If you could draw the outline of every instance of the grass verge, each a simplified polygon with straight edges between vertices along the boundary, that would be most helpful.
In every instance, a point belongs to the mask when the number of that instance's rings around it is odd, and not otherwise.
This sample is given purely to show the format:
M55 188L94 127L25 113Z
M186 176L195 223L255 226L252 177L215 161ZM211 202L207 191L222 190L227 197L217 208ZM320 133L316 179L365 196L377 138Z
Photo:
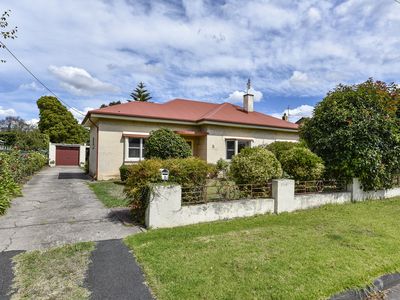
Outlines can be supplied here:
M51 249L43 251L38 250L24 253L18 255L13 258L15 279L14 277L13 288L16 292L12 295L12 299L88 299L90 295L89 291L83 287L85 276L89 263L90 254L94 249L96 245L92 242L84 242Z
M399 221L400 207L400 198L381 201L368 201L354 204L332 205L310 210L278 215L266 215L223 222L218 222L168 229L152 230L126 238L125 242L134 252L145 272L149 283L158 299L324 299L345 289L364 286L380 275L400 270L400 225Z
M129 204L129 200L126 197L124 191L123 193L124 187L122 183L115 181L99 181L97 182L89 183L89 186L94 192L98 198L107 208L120 207L125 207Z

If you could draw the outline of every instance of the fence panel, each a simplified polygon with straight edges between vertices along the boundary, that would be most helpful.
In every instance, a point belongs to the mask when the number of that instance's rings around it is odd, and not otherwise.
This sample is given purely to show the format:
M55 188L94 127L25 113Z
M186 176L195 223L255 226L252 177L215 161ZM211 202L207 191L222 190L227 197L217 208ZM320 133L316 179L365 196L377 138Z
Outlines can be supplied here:
M197 204L202 204L210 202L227 201L245 199L272 198L272 183L270 182L262 185L254 184L236 184L228 181L226 182L219 182L213 185L196 186L190 187L182 187L182 205Z
M347 191L347 184L345 180L315 180L311 181L296 181L295 184L295 194L299 195L303 194L322 193L339 192L343 192Z

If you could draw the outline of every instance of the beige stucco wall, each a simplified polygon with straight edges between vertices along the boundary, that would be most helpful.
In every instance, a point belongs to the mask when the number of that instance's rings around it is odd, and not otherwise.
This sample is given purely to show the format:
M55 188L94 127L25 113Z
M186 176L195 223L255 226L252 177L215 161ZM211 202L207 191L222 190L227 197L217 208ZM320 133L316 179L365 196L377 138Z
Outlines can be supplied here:
M183 130L204 131L208 132L208 136L188 138L193 140L194 155L199 157L210 163L215 163L221 158L225 158L226 153L225 144L225 139L234 138L238 139L243 138L251 139L251 145L254 146L271 143L278 140L294 141L298 141L298 134L279 131L256 129L251 129L213 125L191 126L192 125L145 122L132 121L122 120L100 119L98 123L99 128L98 171L98 180L104 180L119 177L119 167L125 163L133 163L124 161L125 140L122 134L124 132L146 133L164 127L174 130ZM91 175L96 175L96 149L91 146L90 151L90 171ZM90 132L91 140L91 144L94 138L96 144L96 129L93 125Z
M104 180L112 178L119 177L119 167L125 163L133 163L124 161L124 139L121 133L126 132L149 133L150 131L158 129L162 127L168 128L172 130L200 130L200 128L196 126L181 125L177 124L156 123L152 123L118 120L101 120L99 123L99 165L98 180ZM199 155L198 149L204 148L205 142L201 143L197 143L197 138L195 138L194 145L194 154L204 159L207 157L202 157L204 150L200 151Z
M276 141L298 141L299 138L297 133L293 133L278 131L255 129L240 128L210 125L205 128L208 132L207 139L207 161L210 163L216 163L221 158L225 159L226 155L226 139L238 139L242 138L247 139L251 139L251 147L265 144L269 144Z

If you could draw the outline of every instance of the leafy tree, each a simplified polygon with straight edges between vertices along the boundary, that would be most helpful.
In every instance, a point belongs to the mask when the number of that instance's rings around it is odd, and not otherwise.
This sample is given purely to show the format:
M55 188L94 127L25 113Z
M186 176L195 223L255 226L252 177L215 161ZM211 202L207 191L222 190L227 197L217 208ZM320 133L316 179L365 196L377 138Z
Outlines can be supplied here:
M73 116L71 112L69 112L65 106L63 106L57 98L52 96L42 96L37 102L40 113L40 119L38 125L40 131L48 135L52 143L75 143L80 144L88 141L88 131L82 126L81 126Z
M400 155L400 139L399 120L396 115L400 99L400 89L394 84L388 84L370 79L362 84L348 86L344 85L339 85L324 98L315 108L314 115L301 129L301 135L312 150L324 160L327 174L331 177L340 177L349 179L353 177L359 177L365 191L366 190L386 188L391 186L393 174L399 171Z
M145 88L145 84L142 82L140 82L136 88L130 95L132 97L134 101L139 101L146 102L153 98L151 96L150 98L150 94ZM128 102L131 102L131 100L128 100Z
M0 18L0 26L2 38L5 40L8 39L13 39L17 38L16 34L18 30L17 27L12 28L8 28L9 25L8 20L11 11L9 10L3 13ZM0 48L4 48L6 47L2 44L0 44ZM5 63L3 62L7 62L3 59L0 59L0 62Z
M114 101L110 102L107 106L107 104L103 104L99 107L101 108L104 108L109 106L113 106L116 105L121 104L121 101Z
M149 137L146 141L145 146L146 151L145 156L147 158L158 158L162 159L177 158L185 158L191 156L191 148L185 140L180 136L169 129L165 128L162 128L151 132Z

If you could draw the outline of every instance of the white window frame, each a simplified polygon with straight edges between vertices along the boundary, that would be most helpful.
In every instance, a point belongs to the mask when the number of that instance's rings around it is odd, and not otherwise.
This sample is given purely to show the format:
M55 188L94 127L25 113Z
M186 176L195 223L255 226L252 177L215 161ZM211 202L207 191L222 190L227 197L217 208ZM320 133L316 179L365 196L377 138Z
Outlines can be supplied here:
M235 143L235 147L233 156L237 155L238 153L238 142L241 141L249 143L249 147L252 147L252 140L250 139L243 139L237 138L239 139L231 138L226 138L225 141L225 160L229 161L232 159L228 159L227 154L227 149L228 151L227 144L228 140L229 142L234 141Z
M140 137L125 137L125 161L130 162L140 161L145 159L143 153L144 148L143 145L144 144L143 141L147 138ZM139 151L140 153L139 157L129 157L129 140L130 138L133 139L139 139L140 141Z

